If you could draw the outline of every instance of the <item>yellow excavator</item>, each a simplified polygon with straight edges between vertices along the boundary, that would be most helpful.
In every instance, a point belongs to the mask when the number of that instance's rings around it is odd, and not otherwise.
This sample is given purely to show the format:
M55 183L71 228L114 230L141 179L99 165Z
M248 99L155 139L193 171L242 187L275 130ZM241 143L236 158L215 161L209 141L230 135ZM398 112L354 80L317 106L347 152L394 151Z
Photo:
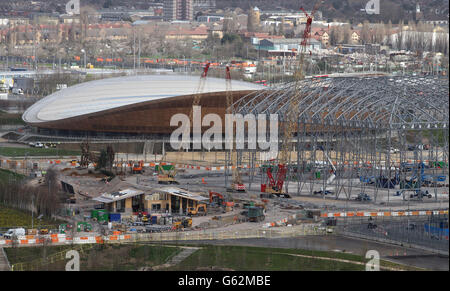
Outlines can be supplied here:
M206 204L202 203L200 204L199 204L195 207L188 207L188 215L191 216L197 216L201 215L202 216L206 216L207 214L207 208Z
M174 230L176 230L184 228L188 228L192 227L192 218L183 217L183 218L178 219L178 220L173 222L172 226Z

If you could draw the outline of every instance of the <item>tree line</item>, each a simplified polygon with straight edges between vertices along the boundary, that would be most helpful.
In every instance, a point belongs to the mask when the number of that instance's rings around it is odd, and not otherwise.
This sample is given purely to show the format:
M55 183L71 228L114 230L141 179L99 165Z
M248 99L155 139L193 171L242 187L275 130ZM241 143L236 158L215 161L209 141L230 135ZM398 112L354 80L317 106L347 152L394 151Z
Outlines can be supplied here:
M58 196L59 186L58 188L57 172L53 169L49 169L45 177L45 185L41 186L31 186L24 183L24 178L15 178L11 176L10 179L0 180L0 204L4 206L23 210L33 212L37 215L43 214L44 216L51 217L57 214L60 207L60 200Z

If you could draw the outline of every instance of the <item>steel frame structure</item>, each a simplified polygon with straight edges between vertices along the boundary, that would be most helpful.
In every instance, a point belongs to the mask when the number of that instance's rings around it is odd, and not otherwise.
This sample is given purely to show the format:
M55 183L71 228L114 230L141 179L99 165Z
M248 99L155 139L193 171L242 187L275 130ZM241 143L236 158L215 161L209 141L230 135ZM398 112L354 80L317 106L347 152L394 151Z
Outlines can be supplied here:
M327 195L326 189L332 188L331 194L337 199L343 195L345 199L349 199L356 194L369 192L375 202L382 190L385 203L389 204L392 196L400 194L404 201L419 200L423 198L419 193L423 189L434 195L436 201L441 184L436 179L446 177L444 184L448 182L448 164L449 90L448 77L424 76L364 76L365 77L314 78L300 81L300 92L296 91L296 83L289 83L251 93L233 104L235 113L256 115L263 114L269 119L270 114L278 114L280 135L288 122L287 109L291 105L293 94L300 94L298 119L290 121L298 123L295 132L290 142L291 149L285 186L285 190L292 195L312 195L316 192L323 196ZM244 158L251 164L249 183L249 190L252 183L256 183L257 166L269 163L262 159L259 150L238 150L238 166ZM331 185L327 185L327 179L330 175L330 159L337 169L336 177ZM261 183L265 182L264 171L260 171ZM278 136L280 150L283 137ZM279 152L272 157L279 160Z

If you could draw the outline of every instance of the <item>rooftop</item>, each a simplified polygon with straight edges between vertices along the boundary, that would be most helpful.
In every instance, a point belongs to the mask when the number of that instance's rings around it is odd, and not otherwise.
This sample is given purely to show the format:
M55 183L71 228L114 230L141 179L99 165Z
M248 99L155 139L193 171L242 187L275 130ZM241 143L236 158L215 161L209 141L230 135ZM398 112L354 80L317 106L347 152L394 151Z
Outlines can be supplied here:
M199 80L199 76L167 74L168 75L141 75L110 78L87 82L66 88L56 92L40 100L26 110L22 117L25 122L35 123L59 120L68 118L102 111L127 105L163 99L178 96L191 95L196 93ZM214 78L207 78L203 93L226 92L226 83L224 79ZM232 85L233 91L248 90L255 90L262 89L262 86L248 82L237 81L233 81Z
M109 203L121 200L139 195L145 194L144 193L144 192L140 190L132 189L126 189L124 190L111 193L103 193L101 196L91 199L97 201L104 203Z

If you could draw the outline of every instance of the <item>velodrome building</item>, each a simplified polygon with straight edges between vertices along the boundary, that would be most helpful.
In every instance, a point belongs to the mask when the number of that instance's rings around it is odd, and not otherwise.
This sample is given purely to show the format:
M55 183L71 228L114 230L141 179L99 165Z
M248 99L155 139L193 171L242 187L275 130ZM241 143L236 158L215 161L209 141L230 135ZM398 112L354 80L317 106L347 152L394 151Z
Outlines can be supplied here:
M175 128L170 126L170 118L177 113L189 114L193 100L199 85L199 76L195 76L168 74L164 75L139 75L109 78L82 83L56 92L42 99L27 109L22 118L37 133L45 135L66 136L114 137L125 136L168 136ZM201 96L202 116L212 112L221 115L225 114L226 106L226 79L213 78L207 77ZM262 85L232 80L233 97L235 101L248 94L263 89Z

